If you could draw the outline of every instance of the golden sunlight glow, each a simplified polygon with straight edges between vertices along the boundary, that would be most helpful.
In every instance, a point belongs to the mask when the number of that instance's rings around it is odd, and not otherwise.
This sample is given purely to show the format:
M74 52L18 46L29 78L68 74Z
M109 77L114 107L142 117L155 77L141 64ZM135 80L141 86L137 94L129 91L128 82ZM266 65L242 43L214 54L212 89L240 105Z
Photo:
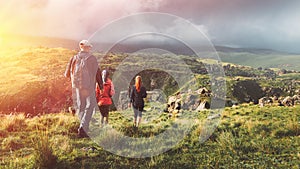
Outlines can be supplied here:
M0 43L12 42L13 38L15 40L17 34L24 34L28 31L27 26L29 22L28 22L30 19L30 15L28 14L28 10L21 8L13 12L12 14L11 10L15 8L16 2L10 1L11 2L2 3L0 7L0 19L1 23L0 28Z
M4 34L0 32L0 50L5 50L5 48L6 44L5 44L8 38L7 35Z

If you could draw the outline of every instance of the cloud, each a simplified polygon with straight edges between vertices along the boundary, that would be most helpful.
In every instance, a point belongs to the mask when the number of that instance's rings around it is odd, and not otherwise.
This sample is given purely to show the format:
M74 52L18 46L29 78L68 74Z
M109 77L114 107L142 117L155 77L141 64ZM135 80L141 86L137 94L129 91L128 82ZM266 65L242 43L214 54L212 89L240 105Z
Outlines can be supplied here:
M279 48L288 51L290 50L297 51L297 45L300 41L300 13L299 11L300 1L294 0L287 1L277 0L253 0L249 1L241 0L190 0L188 1L176 0L83 0L62 1L58 0L13 0L9 1L0 1L0 23L1 21L0 33L7 31L23 34L41 36L46 36L76 39L87 38L100 28L116 19L132 14L149 11L170 13L186 19L190 21L209 37L215 44L239 46L244 47L264 47ZM169 30L175 32L181 29L179 24L175 27Z
M0 18L9 32L41 36L49 36L71 38L75 39L87 37L94 33L97 29L110 22L121 17L143 11L149 11L156 10L162 2L162 0L148 0L144 1L138 0L84 0L86 1L78 0L67 1L53 0L29 0L25 1L13 0L12 1L0 2L1 6Z
M91 40L94 42L99 44L104 43L115 43L123 39L129 40L132 43L144 42L149 43L149 42L156 43L166 42L167 43L173 43L176 41L182 41L185 43L196 43L199 45L204 45L204 46L209 44L209 32L205 25L195 25L187 20L173 15L157 13L140 13L138 14L132 15L113 22L109 25L98 31L92 36Z
M70 1L50 0L45 0L35 1L36 0L23 1L13 0L6 3L2 2L1 6L0 18L2 22L11 32L41 36L51 36L71 38L80 38L88 36L94 32L97 29L107 23L122 16L137 12L142 7L138 0L129 2L125 0L100 0L102 1L94 0L87 1L75 0Z

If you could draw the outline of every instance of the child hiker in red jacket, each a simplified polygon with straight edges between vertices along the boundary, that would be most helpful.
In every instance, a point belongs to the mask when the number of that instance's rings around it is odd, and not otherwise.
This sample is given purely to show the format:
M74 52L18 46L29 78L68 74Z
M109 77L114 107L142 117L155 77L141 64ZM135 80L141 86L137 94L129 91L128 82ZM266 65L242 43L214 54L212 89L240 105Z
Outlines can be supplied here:
M112 100L111 98L115 93L114 86L110 78L109 79L109 74L108 70L103 70L101 74L102 75L103 85L103 90L100 90L99 86L97 84L96 89L96 95L97 101L101 115L100 120L100 126L103 126L108 123L109 111L110 105L112 104Z

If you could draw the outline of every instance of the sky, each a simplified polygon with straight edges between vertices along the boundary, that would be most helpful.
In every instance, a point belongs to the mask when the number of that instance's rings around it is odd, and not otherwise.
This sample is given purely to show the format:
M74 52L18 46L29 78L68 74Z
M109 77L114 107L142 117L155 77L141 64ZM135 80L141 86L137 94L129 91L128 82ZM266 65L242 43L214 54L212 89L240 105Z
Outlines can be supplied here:
M104 26L121 17L144 12L157 12L168 13L186 19L195 25L207 35L214 45L220 45L232 47L257 48L264 48L296 53L300 53L300 1L296 0L64 0L66 1L58 0L0 0L0 42L10 34L17 34L35 36L57 37L77 40L86 39L99 29ZM175 33L181 29L172 28Z

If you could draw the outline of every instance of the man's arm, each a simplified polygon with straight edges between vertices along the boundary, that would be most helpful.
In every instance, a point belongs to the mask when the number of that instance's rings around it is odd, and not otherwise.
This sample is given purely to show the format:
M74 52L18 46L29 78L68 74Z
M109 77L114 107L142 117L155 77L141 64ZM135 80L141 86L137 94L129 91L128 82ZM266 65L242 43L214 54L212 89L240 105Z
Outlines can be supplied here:
M64 76L68 78L70 78L71 72L71 68L74 56L72 57L71 57L66 67L66 69L64 73Z
M115 91L114 87L113 82L111 82L111 87L110 94L111 98L115 93Z
M89 70L91 74L90 75L95 77L96 81L96 82L98 85L101 91L102 89L103 91L103 82L101 76L101 72L98 65L98 62L95 56L91 55L88 59L89 65L90 65Z
M98 85L101 90L103 89L103 82L101 76L101 72L99 68L97 70L96 77L96 81Z

